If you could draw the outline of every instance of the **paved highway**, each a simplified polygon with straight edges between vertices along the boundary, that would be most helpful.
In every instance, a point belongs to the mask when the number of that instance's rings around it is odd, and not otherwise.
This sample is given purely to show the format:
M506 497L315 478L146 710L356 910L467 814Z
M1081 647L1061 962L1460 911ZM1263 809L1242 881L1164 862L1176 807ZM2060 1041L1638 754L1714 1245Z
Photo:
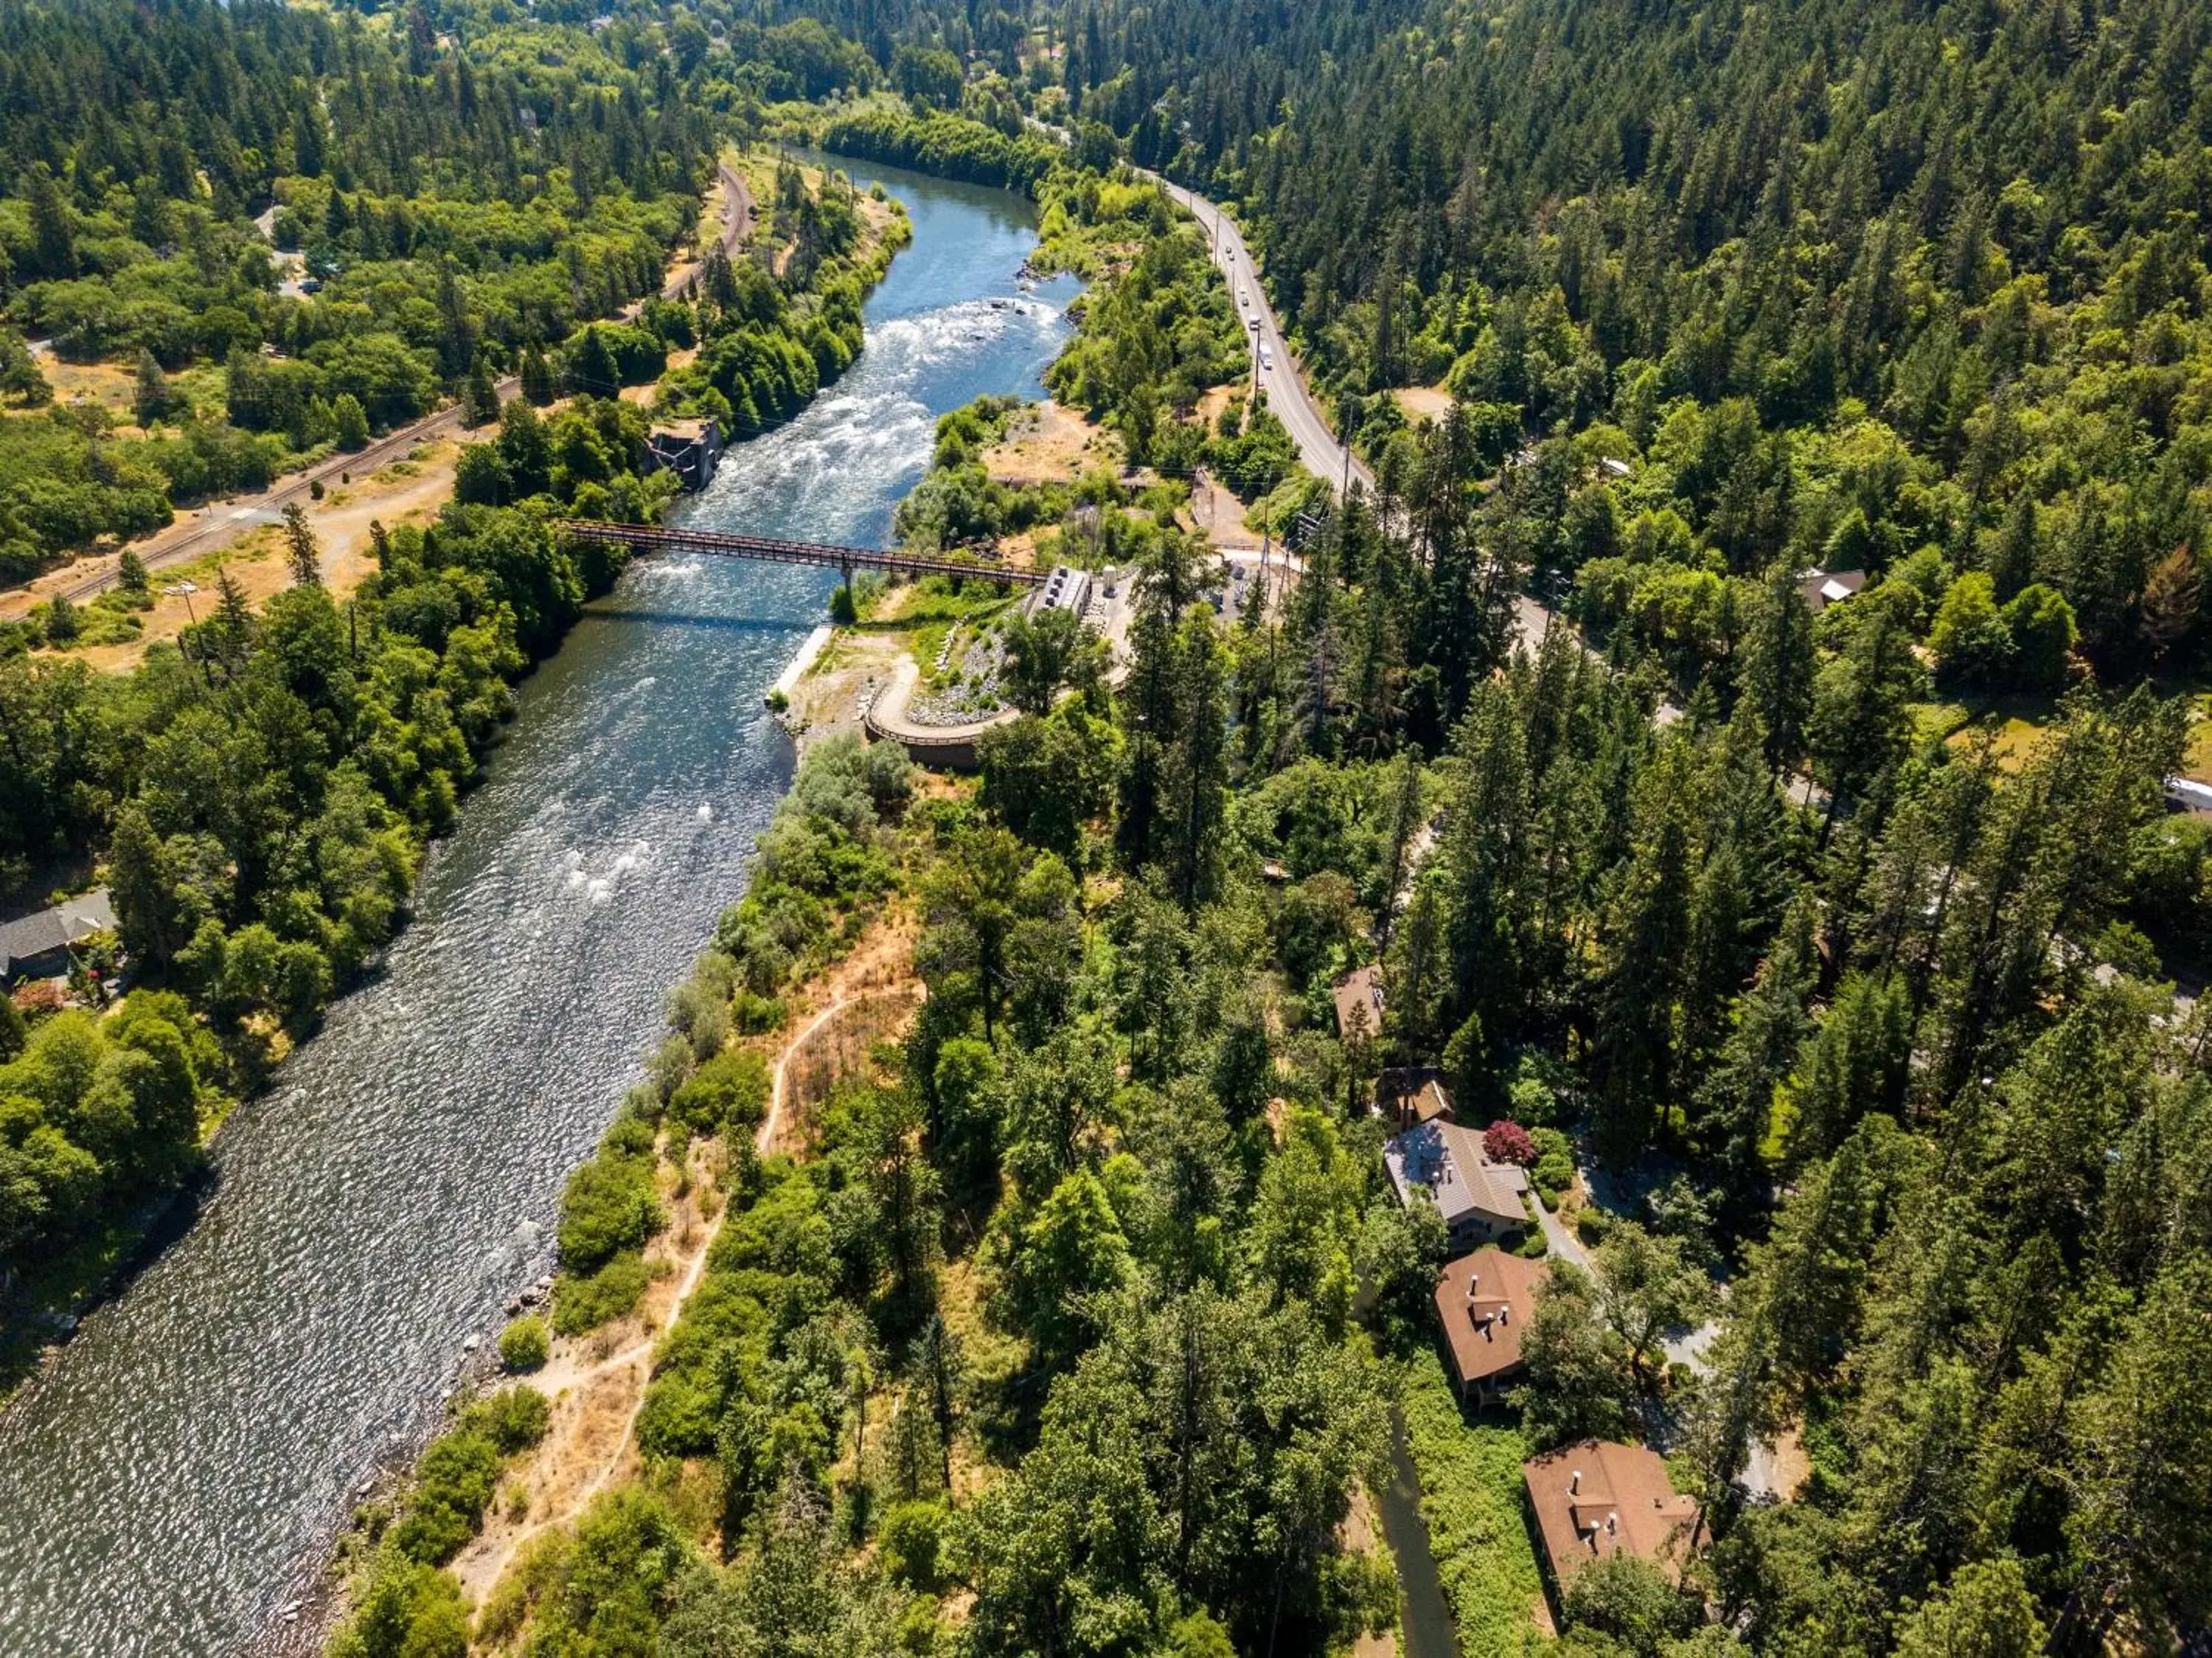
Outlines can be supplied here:
M1222 269L1243 314L1258 318L1259 328L1251 333L1255 356L1264 345L1273 366L1262 366L1258 380L1271 408L1291 434L1303 464L1314 474L1340 487L1346 478L1346 453L1302 379L1237 226L1215 204L1164 179L1162 185L1170 197L1191 212L1209 239L1216 264ZM1350 463L1350 478L1372 490L1372 474L1354 457Z
M1349 458L1303 379L1237 226L1217 204L1170 181L1158 180L1170 198L1189 210L1209 238L1215 263L1222 269L1243 314L1258 318L1259 326L1252 334L1255 353L1265 344L1273 364L1261 367L1259 381L1267 394L1268 406L1283 421L1307 470L1340 489L1347 477L1371 492L1375 483L1370 470L1355 456ZM1522 593L1515 598L1522 641L1532 650L1540 644L1554 619L1553 613L1533 597ZM1662 709L1662 722L1676 715L1669 704Z

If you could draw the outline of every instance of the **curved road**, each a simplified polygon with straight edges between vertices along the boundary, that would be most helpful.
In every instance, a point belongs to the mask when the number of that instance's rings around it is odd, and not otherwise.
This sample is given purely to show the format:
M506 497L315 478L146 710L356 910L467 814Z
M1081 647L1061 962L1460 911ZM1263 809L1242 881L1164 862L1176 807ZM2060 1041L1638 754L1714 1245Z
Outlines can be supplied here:
M1260 369L1259 383L1267 395L1268 408L1285 424L1308 471L1340 488L1346 476L1347 453L1304 381L1238 227L1217 204L1164 179L1158 180L1168 195L1190 212L1209 238L1214 261L1222 269L1243 312L1258 316L1260 326L1253 336L1255 353L1262 344L1269 349L1274 366ZM1373 476L1357 457L1349 457L1349 478L1372 491Z
M1273 368L1261 367L1258 381L1267 393L1268 407L1285 424L1307 470L1338 489L1355 482L1371 494L1375 485L1371 471L1340 442L1304 381L1237 225L1218 204L1156 174L1142 171L1190 213L1209 237L1213 259L1223 271L1243 313L1256 315L1260 326L1254 333L1255 350L1264 343L1273 359ZM1522 641L1531 651L1541 644L1555 619L1553 611L1523 592L1514 598ZM1674 710L1667 704L1661 718Z

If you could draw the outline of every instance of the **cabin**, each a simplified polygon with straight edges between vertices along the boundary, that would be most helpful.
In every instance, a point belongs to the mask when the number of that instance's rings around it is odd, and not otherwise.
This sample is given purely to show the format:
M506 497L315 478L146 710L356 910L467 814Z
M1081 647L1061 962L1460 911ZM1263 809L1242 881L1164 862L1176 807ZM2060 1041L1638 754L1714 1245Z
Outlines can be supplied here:
M1375 1089L1375 1107L1395 1134L1429 1122L1454 1119L1454 1105L1444 1085L1443 1073L1433 1067L1384 1067L1378 1075Z
M107 888L99 887L52 907L0 926L0 984L22 978L54 978L68 972L70 950L97 933L112 931L118 924Z
M1447 1350L1447 1366L1464 1403L1480 1405L1502 1402L1524 1368L1520 1344L1534 1312L1535 1290L1549 1271L1547 1263L1513 1255L1493 1247L1483 1248L1447 1264L1433 1293Z
M1417 1190L1426 1191L1445 1221L1450 1253L1454 1256L1522 1234L1528 1226L1527 1173L1516 1164L1493 1161L1484 1150L1480 1131L1440 1119L1419 1125L1394 1137L1384 1147L1385 1165L1403 1204L1412 1204Z
M1797 583L1801 597L1815 616L1830 605L1849 599L1863 589L1869 577L1863 570L1850 570L1830 572L1814 568L1802 573Z
M1340 1037L1348 1041L1358 1036L1371 1039L1381 1036L1384 1001L1380 966L1368 965L1341 976L1332 983L1332 996Z

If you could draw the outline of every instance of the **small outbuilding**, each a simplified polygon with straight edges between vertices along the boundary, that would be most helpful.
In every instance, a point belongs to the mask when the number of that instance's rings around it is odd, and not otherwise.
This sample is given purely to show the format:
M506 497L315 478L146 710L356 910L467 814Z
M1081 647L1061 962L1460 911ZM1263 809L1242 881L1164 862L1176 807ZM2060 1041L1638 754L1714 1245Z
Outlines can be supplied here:
M1350 1041L1356 1034L1372 1039L1382 1034L1384 997L1380 966L1370 964L1346 973L1332 983L1332 994L1340 1037Z
M1802 599L1814 614L1818 614L1828 606L1851 598L1863 589L1869 577L1863 570L1850 570L1830 572L1814 568L1804 572L1798 580L1798 589Z
M669 420L654 428L646 442L651 460L656 466L676 472L684 490L694 492L706 489L715 474L724 444L717 420L711 418Z

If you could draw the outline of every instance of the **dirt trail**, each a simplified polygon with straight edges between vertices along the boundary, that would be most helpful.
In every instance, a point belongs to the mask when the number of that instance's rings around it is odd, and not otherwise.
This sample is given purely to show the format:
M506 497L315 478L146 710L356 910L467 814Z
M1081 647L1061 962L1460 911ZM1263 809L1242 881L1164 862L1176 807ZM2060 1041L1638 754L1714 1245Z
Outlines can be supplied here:
M639 1465L632 1438L659 1342L700 1283L728 1205L721 1202L710 1217L698 1212L702 1188L696 1186L678 1204L656 1256L670 1271L649 1292L642 1311L611 1331L558 1342L548 1366L526 1380L553 1400L551 1425L542 1444L510 1472L505 1489L519 1484L528 1495L528 1507L520 1517L511 1514L502 1494L478 1536L451 1564L467 1597L480 1606L523 1549L540 1534L575 1520L595 1496ZM755 1137L756 1151L767 1155L792 1127L793 1062L848 1009L908 988L911 931L902 920L879 926L817 982L819 992L830 997L781 1044L774 1063L769 1107Z

